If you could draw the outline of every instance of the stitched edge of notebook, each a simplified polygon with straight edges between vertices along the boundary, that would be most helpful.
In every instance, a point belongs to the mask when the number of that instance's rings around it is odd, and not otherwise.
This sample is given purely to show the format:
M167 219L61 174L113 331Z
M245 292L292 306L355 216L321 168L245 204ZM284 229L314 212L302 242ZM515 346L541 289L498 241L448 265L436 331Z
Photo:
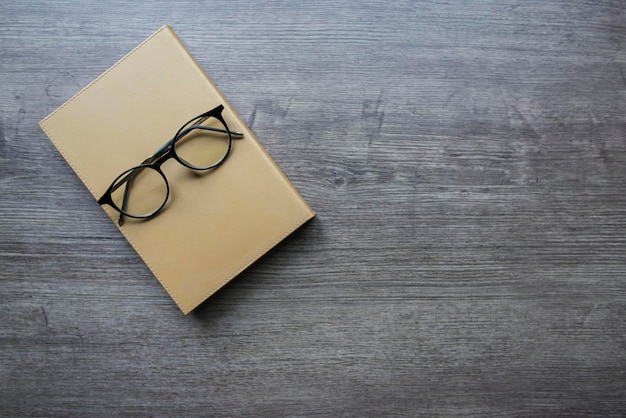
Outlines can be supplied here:
M50 118L59 112L84 93L110 72L132 55L139 49L150 41L164 30L170 29L168 25L164 25L130 51L99 76L38 123L40 127L59 151L70 166L91 194L95 195L93 191L75 165L66 155L61 149L56 141L44 125ZM187 312L183 310L183 306L170 290L168 287L155 271L150 263L146 259L141 251L137 247L132 239L120 228L118 229L130 244L159 282L181 310L186 314Z
M258 260L271 249L277 245L316 215L313 211L297 221L294 226L285 233L280 235L278 239L265 246L259 251L253 254L254 256L244 262L239 268L235 270L233 274L228 276L228 278L221 281L216 285L210 288L206 295L200 298L192 304L189 310L184 311L185 315L192 311L216 292L220 289L227 283L236 277Z

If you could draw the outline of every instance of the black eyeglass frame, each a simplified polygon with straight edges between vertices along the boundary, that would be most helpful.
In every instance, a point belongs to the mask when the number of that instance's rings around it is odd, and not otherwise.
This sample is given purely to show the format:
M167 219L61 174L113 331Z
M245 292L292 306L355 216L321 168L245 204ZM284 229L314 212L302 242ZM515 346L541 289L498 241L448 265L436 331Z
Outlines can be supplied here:
M124 216L137 219L147 219L153 217L164 207L168 200L170 192L169 183L161 168L162 164L172 158L187 168L198 171L206 171L217 167L223 163L231 152L233 135L239 138L244 135L239 132L230 130L222 115L225 106L221 104L214 108L189 120L177 131L175 135L149 157L140 164L128 169L117 176L102 196L98 200L98 204L102 205L106 204L120 213L118 224L122 226ZM162 204L156 209L148 214L138 215L126 212L125 208L129 187L125 189L121 208L113 201L112 193L123 185L132 181L134 173L141 169L153 169L163 178L166 188L166 194ZM175 144L195 129L226 133L228 134L228 147L222 158L209 166L203 167L194 166L177 155ZM215 117L225 127L225 131L221 129L199 125L211 117Z

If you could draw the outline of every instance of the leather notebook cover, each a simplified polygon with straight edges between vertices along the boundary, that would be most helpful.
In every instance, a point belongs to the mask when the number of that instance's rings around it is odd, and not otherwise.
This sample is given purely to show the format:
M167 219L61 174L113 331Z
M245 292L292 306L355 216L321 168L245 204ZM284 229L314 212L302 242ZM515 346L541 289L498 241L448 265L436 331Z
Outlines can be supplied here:
M217 168L201 173L188 169L171 158L162 167L170 186L170 197L164 209L151 220L138 220L127 218L122 226L118 226L118 212L106 205L102 207L184 313L189 312L304 223L313 217L314 213L184 47L170 27L164 26L128 54L112 67L39 123L41 128L67 161L94 197L98 199L121 172L139 164L173 136L179 127L188 120L221 104L225 107L223 115L230 129L244 133L243 139L233 139L232 149L226 161Z

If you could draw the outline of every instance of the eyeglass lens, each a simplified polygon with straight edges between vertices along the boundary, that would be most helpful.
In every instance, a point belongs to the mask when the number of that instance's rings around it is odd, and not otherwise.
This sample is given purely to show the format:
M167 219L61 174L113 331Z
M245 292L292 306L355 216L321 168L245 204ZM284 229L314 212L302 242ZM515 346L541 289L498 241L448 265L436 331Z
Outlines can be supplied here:
M201 169L206 169L214 166L220 163L227 155L230 147L230 138L224 124L218 118L210 117L204 121L199 120L193 121L184 127L180 132L179 137L174 143L174 149L177 156L185 164L192 168ZM205 127L214 130L203 129ZM200 126L196 124L202 122Z
M114 184L111 196L114 204L125 213L132 216L143 217L150 215L161 208L167 198L168 192L168 186L162 174L154 168L149 166L145 167L136 167L120 175Z

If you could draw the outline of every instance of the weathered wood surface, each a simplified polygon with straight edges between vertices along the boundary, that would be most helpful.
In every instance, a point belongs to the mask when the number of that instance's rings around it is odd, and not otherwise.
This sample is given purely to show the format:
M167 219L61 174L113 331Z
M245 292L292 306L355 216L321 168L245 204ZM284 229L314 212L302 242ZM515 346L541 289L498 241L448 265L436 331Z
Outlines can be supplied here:
M0 7L0 408L2 415L321 416L441 415L508 416L623 416L626 412L626 8L622 0L468 1L451 2L424 1L44 2L3 1ZM164 23L170 24L319 216L190 315L183 316L35 124Z

